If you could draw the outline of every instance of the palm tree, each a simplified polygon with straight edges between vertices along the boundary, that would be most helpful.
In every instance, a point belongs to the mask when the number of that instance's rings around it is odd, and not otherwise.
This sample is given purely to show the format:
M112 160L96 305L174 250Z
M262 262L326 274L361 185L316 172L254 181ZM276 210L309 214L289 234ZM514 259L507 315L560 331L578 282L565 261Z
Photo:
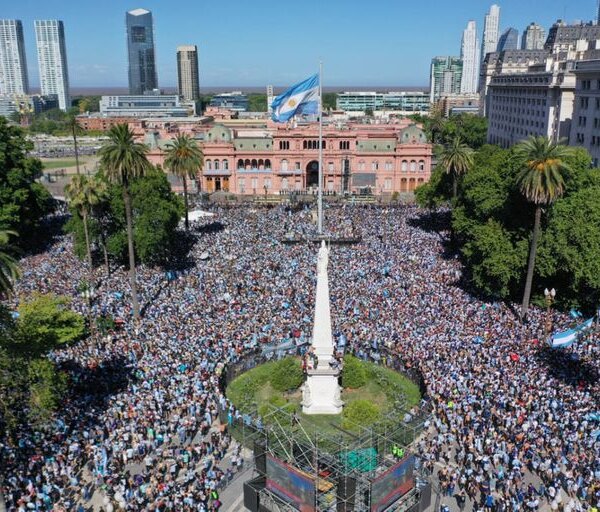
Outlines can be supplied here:
M443 150L440 156L440 160L443 167L448 174L452 175L453 181L453 198L456 199L457 195L458 177L466 173L472 168L474 161L474 153L472 149L463 142L460 136L455 136L452 140Z
M99 151L101 164L103 165L106 177L111 182L121 185L125 209L127 229L130 275L130 281L132 296L134 319L139 321L139 305L137 293L135 257L133 235L132 206L131 202L130 187L132 180L142 176L152 167L147 157L148 147L143 144L135 142L133 133L126 124L119 124L111 128L108 133L109 140Z
M80 130L80 127L77 121L76 114L71 114L67 119L67 126L72 134L74 145L74 150L76 165L76 171L78 175L80 174L79 159L77 138L77 134Z
M570 168L563 160L572 154L571 148L551 141L544 136L531 137L515 146L515 153L523 162L524 166L516 179L521 192L527 200L535 205L535 215L526 280L521 312L521 318L526 319L530 299L537 247L540 231L542 206L550 205L563 195L564 187L563 172Z
M167 145L166 157L164 162L166 167L175 175L182 178L183 184L185 208L185 229L189 230L188 206L187 177L193 178L202 165L203 161L203 156L202 152L193 139L186 135L180 135Z
M15 280L19 277L19 271L16 259L5 250L9 244L9 240L10 236L17 236L16 232L8 230L0 230L0 295L4 295L8 294L12 291Z
M106 183L96 178L89 179L88 177L78 174L72 178L71 182L65 187L65 194L70 204L78 211L81 216L83 221L86 246L87 259L90 271L92 270L92 261L88 222L88 219L92 208L99 204L106 197L107 191Z

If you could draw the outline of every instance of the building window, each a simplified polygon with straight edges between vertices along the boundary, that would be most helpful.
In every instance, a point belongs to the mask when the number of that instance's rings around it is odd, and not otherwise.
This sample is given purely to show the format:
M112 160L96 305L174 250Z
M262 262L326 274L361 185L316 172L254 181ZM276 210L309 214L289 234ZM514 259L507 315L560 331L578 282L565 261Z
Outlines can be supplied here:
M327 182L327 190L331 192L332 191L334 190L334 182L331 180Z
M229 166L228 168L228 160L223 160L222 162L223 168L224 170L228 170Z
M281 161L281 171L287 171L288 169L288 161L285 159Z
M372 161L372 166L371 164L372 171L377 171L379 169L378 162L376 161Z
M212 170L212 161L210 159L205 161L205 169L208 170Z
M245 190L245 178L239 178L238 181L238 186L240 193L242 193L243 194Z
M339 144L339 149L342 150L349 150L350 148L350 141L340 141Z
M390 178L386 178L384 182L384 188L387 192L388 191L392 189L392 179Z
M295 162L295 170L299 171L300 169L301 171L301 162Z
M416 161L412 160L411 162L410 160L410 170L411 172L415 172L416 170Z
M385 162L385 170L388 171L392 171L393 169L393 163L388 161L389 162Z
M251 179L251 188L255 194L258 186L258 178L254 177L252 178Z
M271 178L265 178L264 181L264 187L266 190L270 190L271 188Z
M425 170L425 162L422 160L420 160L419 163L419 171L422 172Z
M333 162L329 162L328 165L328 171L330 172L334 172L334 164Z
M279 141L279 149L282 150L289 150L290 146L290 145L289 141Z
M364 161L360 161L358 166L360 171L364 171L365 169L365 163Z
M288 190L289 185L288 183L288 179L289 178L286 177L282 178L282 190Z
M271 168L271 164L270 159L266 159L264 163L264 168L270 170Z
M405 160L404 159L401 163L401 171L405 172L408 171L408 162Z
M215 170L219 170L219 167L220 163L218 159L214 160L214 168Z

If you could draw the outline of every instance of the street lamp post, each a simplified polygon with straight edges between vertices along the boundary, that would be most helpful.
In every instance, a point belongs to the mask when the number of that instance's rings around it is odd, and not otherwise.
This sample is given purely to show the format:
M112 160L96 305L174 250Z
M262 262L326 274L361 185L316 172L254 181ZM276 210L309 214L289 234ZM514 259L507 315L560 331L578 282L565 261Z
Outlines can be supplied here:
M92 313L92 309L93 301L96 295L94 287L88 283L85 283L81 292L81 296L86 300L88 307L88 318L90 329L93 333L95 331Z
M555 299L556 291L553 287L550 291L546 288L544 291L544 294L547 308L546 315L546 320L545 325L546 335L549 336L552 330L552 326L551 307Z

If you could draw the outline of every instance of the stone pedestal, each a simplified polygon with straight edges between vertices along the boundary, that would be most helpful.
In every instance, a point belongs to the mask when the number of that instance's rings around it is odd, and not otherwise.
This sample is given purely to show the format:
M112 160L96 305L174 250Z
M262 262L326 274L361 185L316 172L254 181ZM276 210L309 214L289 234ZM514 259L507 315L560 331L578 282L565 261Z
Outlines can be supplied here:
M341 389L338 383L339 370L328 368L326 369L318 368L313 370L308 370L307 375L307 379L303 387L303 391L302 410L304 414L341 414L343 405L341 398Z

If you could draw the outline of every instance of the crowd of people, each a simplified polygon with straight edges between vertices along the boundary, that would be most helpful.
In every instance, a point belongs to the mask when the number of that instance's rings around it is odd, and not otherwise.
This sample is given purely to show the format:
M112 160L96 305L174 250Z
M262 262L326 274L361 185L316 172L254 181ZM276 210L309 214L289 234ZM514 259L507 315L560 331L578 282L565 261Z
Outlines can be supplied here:
M122 328L106 337L98 333L73 346L52 353L50 357L71 373L73 388L47 428L23 432L14 439L0 438L0 459L8 511L75 510L101 495L104 510L216 511L221 505L218 492L242 462L239 447L218 420L218 412L230 408L218 381L225 366L260 346L306 342L311 337L318 246L311 243L282 243L290 234L315 235L314 219L310 210L290 211L284 208L214 207L214 216L192 226L198 236L192 251L193 264L167 279L164 270L139 267L138 278L143 315L140 323L133 322L126 268L115 269L109 277L101 265L94 270L96 286L92 317L107 316L122 320ZM360 237L360 244L332 245L329 264L331 311L336 343L364 358L379 356L384 350L400 355L406 367L421 372L434 413L430 431L416 446L425 464L437 474L445 495L474 510L535 510L542 506L565 510L596 510L600 501L600 343L594 331L570 348L556 353L544 345L544 312L532 307L527 324L522 324L509 304L482 302L459 286L460 262L444 255L443 244L448 234L430 229L424 211L411 207L344 206L326 209L325 230ZM89 276L85 264L74 257L70 240L65 236L44 253L23 259L17 296L39 291L69 295L75 310L87 315L88 304L78 291L79 282ZM567 317L554 312L555 328L567 327Z

